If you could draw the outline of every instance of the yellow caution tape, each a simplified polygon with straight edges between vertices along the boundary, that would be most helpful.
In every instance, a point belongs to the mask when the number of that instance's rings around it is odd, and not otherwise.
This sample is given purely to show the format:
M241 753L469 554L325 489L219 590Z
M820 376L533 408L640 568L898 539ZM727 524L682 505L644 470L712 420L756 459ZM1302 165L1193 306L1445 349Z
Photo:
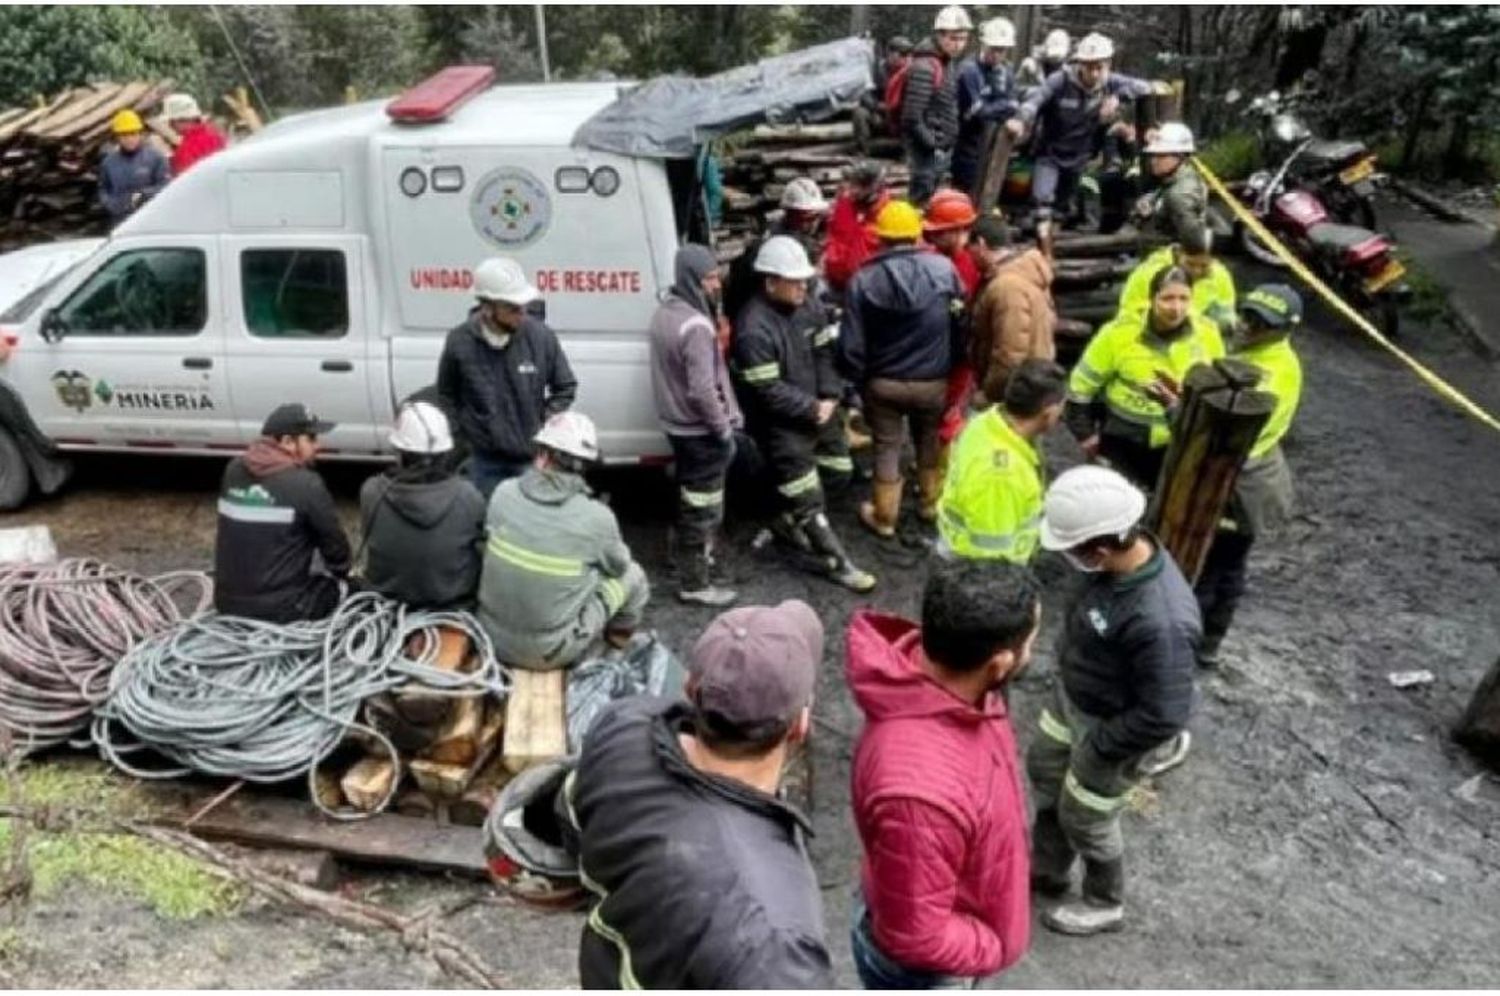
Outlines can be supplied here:
M1209 187L1256 236L1286 262L1292 271L1331 306L1349 320L1353 325L1411 369L1425 383L1439 394L1476 419L1491 428L1500 431L1500 422L1461 392L1393 343L1362 315L1329 288L1270 232L1239 199L1235 197L1199 158L1192 160Z

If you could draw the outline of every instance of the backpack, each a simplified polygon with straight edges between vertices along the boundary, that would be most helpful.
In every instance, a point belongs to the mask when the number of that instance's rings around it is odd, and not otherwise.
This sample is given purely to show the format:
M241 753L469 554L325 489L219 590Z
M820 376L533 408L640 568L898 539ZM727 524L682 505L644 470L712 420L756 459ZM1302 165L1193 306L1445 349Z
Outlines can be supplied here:
M894 135L899 136L901 131L901 118L907 80L912 66L917 58L930 59L934 64L934 90L940 89L943 84L944 67L942 60L932 55L925 55L908 57L887 81L882 101L882 105L886 118L889 131Z

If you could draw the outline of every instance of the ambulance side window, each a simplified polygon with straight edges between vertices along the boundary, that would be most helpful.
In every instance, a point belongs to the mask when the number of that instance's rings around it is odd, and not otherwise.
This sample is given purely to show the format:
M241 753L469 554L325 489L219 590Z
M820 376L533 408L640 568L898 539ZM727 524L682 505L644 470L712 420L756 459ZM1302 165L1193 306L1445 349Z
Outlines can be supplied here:
M295 249L255 249L242 251L240 273L245 325L252 335L270 338L339 338L348 333L349 311L346 264L343 251L299 248Z
M111 259L67 299L57 312L69 335L147 335L186 336L201 332L206 323L207 308L206 261L202 250L182 248L127 251Z

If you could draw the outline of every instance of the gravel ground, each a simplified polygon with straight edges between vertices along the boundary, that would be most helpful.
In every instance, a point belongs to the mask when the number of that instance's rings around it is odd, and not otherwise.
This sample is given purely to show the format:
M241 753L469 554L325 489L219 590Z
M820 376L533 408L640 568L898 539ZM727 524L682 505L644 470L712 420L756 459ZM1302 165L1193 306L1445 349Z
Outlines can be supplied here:
M1499 655L1500 448L1493 433L1450 409L1389 358L1317 312L1299 343L1307 373L1305 404L1289 446L1302 511L1289 533L1256 549L1250 593L1220 673L1204 679L1190 763L1155 784L1145 806L1127 819L1131 920L1120 934L1088 940L1062 939L1037 926L1032 950L1003 984L1021 987L1474 987L1500 983L1495 897L1500 880L1500 792L1492 782L1470 800L1454 792L1480 770L1447 737L1485 668ZM450 982L393 937L367 937L254 903L236 917L180 925L162 921L130 901L79 888L37 904L3 962L8 982L25 987L421 987ZM139 570L210 565L219 461L101 458L86 462L67 493L0 521L0 525L47 523L64 553L96 555ZM804 597L820 609L830 634L818 706L813 853L823 882L830 940L842 985L855 983L846 940L850 892L859 850L847 809L848 736L860 723L842 679L842 623L861 600L747 550L752 526L735 523L731 564L749 601ZM571 986L580 916L541 915L493 898L448 920L512 985L540 988ZM670 490L658 476L616 474L599 482L615 496L632 547L653 574L664 570ZM872 603L894 612L914 613L924 573L921 553L859 537L847 500L834 515L860 561L882 577ZM1409 347L1491 411L1500 413L1500 376L1452 332L1410 328ZM483 887L422 876L356 873L348 888L409 909ZM1038 659L1014 697L1023 744L1051 679L1050 620ZM685 648L710 615L668 602L665 582L650 621L674 647ZM360 470L335 466L327 472L352 526ZM1387 673L1420 667L1435 672L1432 685L1397 691ZM1047 614L1057 619L1064 572L1052 565ZM1054 437L1048 451L1057 464L1077 459L1070 441Z

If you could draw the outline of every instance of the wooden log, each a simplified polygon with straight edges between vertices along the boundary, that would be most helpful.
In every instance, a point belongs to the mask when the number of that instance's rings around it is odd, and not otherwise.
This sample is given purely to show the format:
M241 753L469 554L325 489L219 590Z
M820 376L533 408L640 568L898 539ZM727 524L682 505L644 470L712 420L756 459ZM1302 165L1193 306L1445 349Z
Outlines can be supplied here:
M1210 365L1199 365L1190 370L1182 387L1182 401L1173 428L1173 435L1146 519L1191 584L1197 580L1231 498L1239 471L1275 406L1274 395L1253 389L1262 375L1256 368L1236 360L1219 360Z
M513 683L507 703L502 750L506 765L511 771L517 773L531 766L566 755L565 676L563 670L533 671L517 669L512 674Z
M1091 256L1114 255L1140 252L1142 242L1140 234L1133 230L1122 230L1121 232L1105 235L1092 234L1064 231L1057 233L1055 241L1055 255L1060 258L1073 258Z
M427 726L444 723L452 713L455 699L451 696L415 689L392 692L391 700L396 712L407 722ZM472 642L463 631L447 627L440 627L437 632L438 647L433 666L440 670L454 672L471 669ZM420 633L411 636L406 649L409 656L416 657L424 651L427 637Z
M980 215L986 215L996 209L1004 183L1012 150L1012 139L1001 123L995 122L988 127L992 133L987 141L983 168L978 179L975 197L976 207Z
M1497 659L1476 689L1462 717L1454 729L1454 739L1493 770L1500 772L1500 659Z
M342 793L352 807L363 812L373 812L389 799L399 774L397 767L389 756L370 756L357 761L344 775L339 783Z
M339 778L324 768L320 768L316 771L313 783L313 790L318 801L326 808L331 811L337 811L343 807L346 801L341 787Z
M504 707L477 696L455 700L452 715L429 747L421 752L424 758L444 763L472 765L480 758L481 753L492 750L500 736L505 716Z
M767 124L758 125L751 131L750 140L757 144L808 144L838 141L852 141L854 137L853 120L814 124L771 125Z
M418 758L410 761L408 767L413 779L421 790L436 801L449 802L462 796L471 779L471 768L466 764L450 764Z
M150 83L133 82L120 86L106 84L97 99L81 102L83 110L70 109L66 112L43 122L29 131L30 136L42 139L57 140L84 134L102 123L107 127L116 113L122 109L132 107L135 101L149 89Z
M506 765L503 756L496 752L486 764L477 772L463 795L450 805L450 817L455 824L477 826L482 825L504 786L511 780L513 774Z

